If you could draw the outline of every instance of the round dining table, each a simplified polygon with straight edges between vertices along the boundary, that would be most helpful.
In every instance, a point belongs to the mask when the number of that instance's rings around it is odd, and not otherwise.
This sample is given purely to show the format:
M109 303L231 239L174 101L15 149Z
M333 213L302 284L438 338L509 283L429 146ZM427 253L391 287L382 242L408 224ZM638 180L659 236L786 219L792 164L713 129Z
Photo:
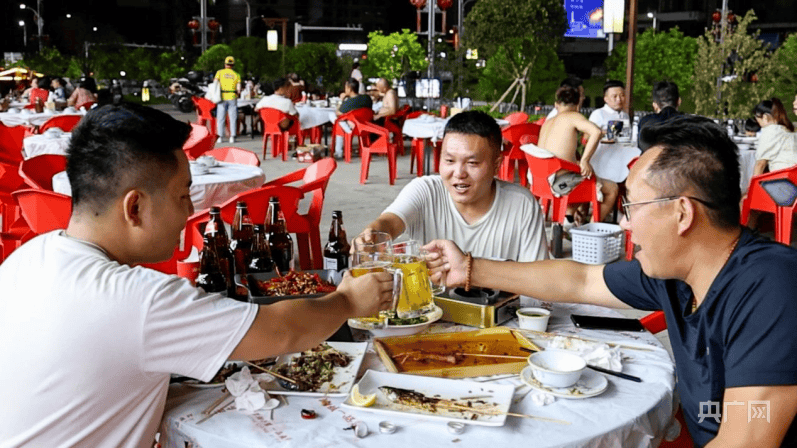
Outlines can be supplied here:
M240 448L256 446L303 447L339 446L378 446L382 448L401 448L409 446L448 446L481 448L490 446L581 447L655 447L676 427L672 419L678 403L674 399L674 365L670 355L651 333L614 332L576 329L570 322L569 314L617 316L617 311L590 305L556 304L542 303L552 311L547 332L619 344L623 360L622 372L642 378L641 383L606 374L608 385L603 392L589 398L573 399L557 398L549 405L534 396L539 393L523 382L517 374L500 375L462 379L488 385L503 384L515 387L510 412L558 420L554 421L508 416L502 426L465 425L464 432L456 435L449 432L446 422L423 417L417 414L383 414L342 406L343 397L288 395L287 402L272 411L260 410L252 412L237 411L234 404L229 404L208 419L201 413L225 394L221 388L202 388L180 383L170 385L160 430L159 441L163 448L206 448L213 447ZM386 369L369 343L357 379L369 370L382 371ZM473 327L437 322L426 332L473 331ZM380 422L389 421L397 430L391 434L380 432ZM365 438L359 439L352 427L364 424L369 429ZM302 410L313 410L318 417L310 420L302 418ZM542 340L530 335L533 341L544 348L550 335L546 333ZM355 338L371 339L367 334L355 330ZM517 327L517 321L513 318L504 326Z
M43 124L52 117L65 114L70 114L85 115L85 111L78 111L73 108L68 108L63 111L54 111L46 108L42 113L37 113L30 109L16 109L5 112L0 112L0 121L5 125L11 127L21 125L35 127Z
M246 191L262 186L265 181L265 174L260 167L243 164L220 162L217 166L210 167L206 174L192 174L192 183L190 187L190 193L192 202L196 211L204 210L212 206L222 204L231 198ZM53 191L71 196L71 187L65 171L53 175Z
M71 138L71 133L58 132L53 129L42 134L32 135L23 139L23 157L27 159L41 155L50 154L66 155Z

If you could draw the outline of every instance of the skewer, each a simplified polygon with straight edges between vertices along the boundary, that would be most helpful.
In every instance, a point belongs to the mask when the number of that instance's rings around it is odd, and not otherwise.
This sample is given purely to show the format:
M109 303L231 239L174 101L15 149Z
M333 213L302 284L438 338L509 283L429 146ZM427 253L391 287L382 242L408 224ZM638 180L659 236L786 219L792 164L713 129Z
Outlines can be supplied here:
M230 396L230 392L227 390L225 390L225 393L220 397L216 400L201 413L204 415L211 414L216 408L218 406L226 399Z
M498 355L482 354L460 353L455 353L455 355L470 356L474 357L495 358L503 358L512 359L525 360L529 357L527 356L505 355Z
M276 373L275 372L257 365L247 361L242 361L246 364L252 367L254 367L264 372L272 375L276 377L284 380L294 384L298 384L297 383L296 381L292 379Z
M231 396L230 396L228 400L224 401L221 406L217 409L213 411L203 418L196 423L197 425L202 423L206 421L217 414L222 412L226 406L227 406L232 403L235 399L235 397Z
M512 331L517 331L523 333L530 334L542 337L548 338L561 337L569 339L579 340L592 343L604 343L610 346L616 346L622 348L645 351L654 351L654 348L635 345L630 345L587 338L544 332L522 329L515 329Z
M566 425L570 425L571 423L567 421L537 416L526 414L522 414L497 410L485 410L475 409L471 407L453 404L447 404L444 406L474 413L493 415L504 415L524 418L535 419L548 422Z

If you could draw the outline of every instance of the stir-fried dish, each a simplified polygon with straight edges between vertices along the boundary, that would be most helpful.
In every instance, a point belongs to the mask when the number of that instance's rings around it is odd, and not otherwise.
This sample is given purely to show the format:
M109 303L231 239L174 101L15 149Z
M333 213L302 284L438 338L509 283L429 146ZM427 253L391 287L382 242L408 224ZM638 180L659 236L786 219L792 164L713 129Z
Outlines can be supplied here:
M351 356L341 352L326 344L322 344L291 359L290 363L280 365L276 370L277 373L293 380L298 391L317 391L325 382L331 382L334 376L336 367L346 367L352 360Z

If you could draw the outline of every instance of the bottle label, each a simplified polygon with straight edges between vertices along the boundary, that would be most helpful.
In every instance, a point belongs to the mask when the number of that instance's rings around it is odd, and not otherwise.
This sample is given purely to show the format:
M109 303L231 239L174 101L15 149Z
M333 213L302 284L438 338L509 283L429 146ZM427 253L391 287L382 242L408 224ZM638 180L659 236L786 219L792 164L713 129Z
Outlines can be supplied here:
M338 260L335 258L324 257L324 264L323 269L326 270L333 270L337 271L338 269Z

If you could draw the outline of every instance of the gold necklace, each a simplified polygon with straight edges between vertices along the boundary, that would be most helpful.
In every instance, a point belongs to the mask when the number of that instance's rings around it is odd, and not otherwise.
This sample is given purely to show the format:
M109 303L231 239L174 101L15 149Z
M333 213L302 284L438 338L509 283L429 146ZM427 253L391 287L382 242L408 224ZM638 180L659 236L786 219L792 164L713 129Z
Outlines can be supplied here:
M727 255L724 261L722 266L724 267L727 263L730 257L734 251L741 237L741 232L736 238L733 243L730 250ZM693 292L692 301L691 314L695 313L698 306L696 297Z

